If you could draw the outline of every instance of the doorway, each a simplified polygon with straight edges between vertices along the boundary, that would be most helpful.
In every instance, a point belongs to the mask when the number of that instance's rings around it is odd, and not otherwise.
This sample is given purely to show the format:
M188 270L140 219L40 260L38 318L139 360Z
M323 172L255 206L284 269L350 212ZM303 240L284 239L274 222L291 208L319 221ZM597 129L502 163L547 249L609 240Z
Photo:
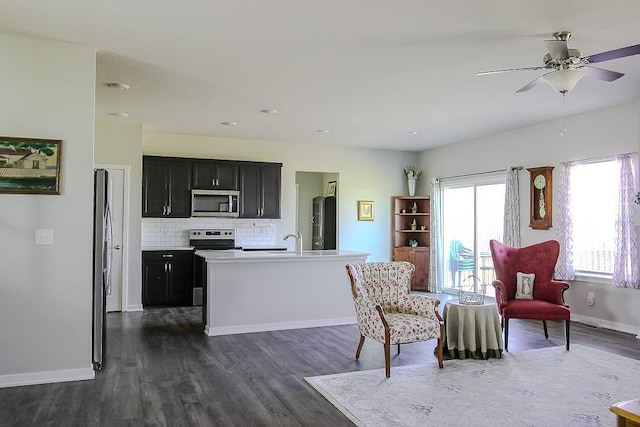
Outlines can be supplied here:
M332 236L327 240L335 242L335 249L339 249L339 194L338 173L326 172L316 172L296 171L296 195L297 199L296 204L296 229L302 233L303 237L303 250L310 250L314 249L313 241L314 231L314 198L323 197L328 197L329 183L333 182L332 186L335 188L335 225L332 229Z
M95 165L96 168L106 169L108 173L107 199L111 220L112 233L109 237L110 254L111 252L109 286L106 299L106 312L112 312L126 311L128 283L127 278L128 265L127 261L128 247L127 234L128 225L128 202L129 198L128 189L130 167L126 165Z
M477 292L480 284L491 284L495 276L489 248L489 240L494 239L502 241L504 214L505 180L503 174L479 176L448 180L441 183L441 197L443 252L441 269L444 273L444 292L456 293L460 290Z

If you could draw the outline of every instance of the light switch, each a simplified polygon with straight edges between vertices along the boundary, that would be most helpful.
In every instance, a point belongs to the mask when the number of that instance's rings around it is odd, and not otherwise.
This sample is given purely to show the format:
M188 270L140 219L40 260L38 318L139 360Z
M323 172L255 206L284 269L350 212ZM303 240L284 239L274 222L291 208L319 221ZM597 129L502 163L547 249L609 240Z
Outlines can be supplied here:
M36 229L35 232L35 245L53 245L53 229Z

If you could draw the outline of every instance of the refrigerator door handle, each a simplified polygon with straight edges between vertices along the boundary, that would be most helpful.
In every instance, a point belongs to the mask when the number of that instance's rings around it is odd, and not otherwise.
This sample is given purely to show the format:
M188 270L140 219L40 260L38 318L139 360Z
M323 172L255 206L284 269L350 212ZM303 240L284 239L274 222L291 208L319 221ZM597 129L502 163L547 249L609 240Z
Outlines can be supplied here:
M106 233L106 237L108 240L105 244L106 248L105 255L106 259L105 266L105 286L107 295L111 295L111 275L112 265L113 251L112 247L113 243L113 222L109 202L108 202L112 197L107 196L105 216L106 222L105 227L107 228ZM108 188L110 191L111 189L109 186Z

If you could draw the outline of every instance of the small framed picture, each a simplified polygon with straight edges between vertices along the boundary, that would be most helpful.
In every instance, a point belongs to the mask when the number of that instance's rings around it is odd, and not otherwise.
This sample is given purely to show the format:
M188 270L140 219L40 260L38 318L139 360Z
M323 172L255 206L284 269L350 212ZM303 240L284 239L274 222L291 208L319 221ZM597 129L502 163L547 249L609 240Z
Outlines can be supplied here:
M21 194L60 194L61 161L62 141L58 140L0 136L0 194L16 193Z
M362 200L358 202L358 221L374 221L374 201L366 201Z
M336 196L336 181L330 181L328 182L327 191L327 197L331 197Z

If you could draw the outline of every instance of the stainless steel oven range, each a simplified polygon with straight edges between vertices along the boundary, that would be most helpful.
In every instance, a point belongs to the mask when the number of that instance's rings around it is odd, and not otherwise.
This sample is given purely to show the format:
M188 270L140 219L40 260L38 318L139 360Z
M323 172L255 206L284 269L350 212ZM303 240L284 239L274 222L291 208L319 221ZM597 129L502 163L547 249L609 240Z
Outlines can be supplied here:
M220 228L218 229L191 229L189 243L197 250L219 250L242 249L241 247L237 247L235 241L235 229L231 228Z
M197 250L241 250L241 247L236 246L235 239L235 229L231 228L218 228L216 229L191 229L189 233L189 244ZM196 257L194 268L194 274L193 305L203 305L204 293L204 286L207 280L206 275L207 273L206 264L202 258Z

